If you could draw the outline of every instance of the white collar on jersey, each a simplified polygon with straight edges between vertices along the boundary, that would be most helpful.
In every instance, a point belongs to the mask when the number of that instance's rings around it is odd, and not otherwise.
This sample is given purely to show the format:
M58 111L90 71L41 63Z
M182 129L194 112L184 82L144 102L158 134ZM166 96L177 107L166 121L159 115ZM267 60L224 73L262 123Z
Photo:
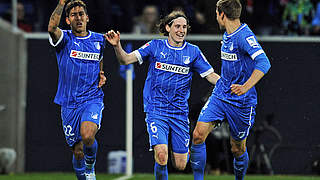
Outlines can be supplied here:
M78 39L86 39L90 38L91 34L92 34L91 31L87 31L90 33L88 35L83 37L78 36L74 36Z
M230 37L242 30L243 28L247 26L247 24L243 23L237 30L232 33L226 36L229 37Z
M186 46L187 42L185 40L184 43L181 47L175 47L171 46L168 42L168 39L165 40L165 41L168 48L176 50L181 50Z

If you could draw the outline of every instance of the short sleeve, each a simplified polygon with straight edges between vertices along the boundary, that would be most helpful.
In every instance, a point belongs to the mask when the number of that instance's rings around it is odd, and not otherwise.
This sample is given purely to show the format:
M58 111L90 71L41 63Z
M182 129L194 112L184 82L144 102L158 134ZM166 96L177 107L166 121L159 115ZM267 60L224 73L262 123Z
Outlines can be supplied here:
M196 55L195 60L193 64L193 70L199 73L202 78L206 77L208 75L214 71L212 67L209 63L206 58L198 47L195 49L195 53Z
M254 34L250 33L243 36L240 36L239 43L241 48L250 55L251 59L253 60L258 56L265 53L262 48L260 44L258 42Z
M139 48L138 50L134 51L135 55L136 55L139 62L139 64L141 64L145 61L149 59L149 58L153 53L156 46L155 42L156 41L152 40L148 42Z
M62 31L61 35L59 39L56 43L54 43L50 35L49 36L49 40L50 44L58 50L62 48L64 48L62 47L66 44L66 40L67 34L66 36L67 31L65 30L60 30Z

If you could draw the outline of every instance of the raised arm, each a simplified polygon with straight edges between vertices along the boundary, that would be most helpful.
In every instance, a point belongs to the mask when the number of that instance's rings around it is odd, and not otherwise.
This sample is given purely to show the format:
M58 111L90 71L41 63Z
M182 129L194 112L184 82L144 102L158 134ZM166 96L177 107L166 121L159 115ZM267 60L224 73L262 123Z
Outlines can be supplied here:
M60 23L61 16L63 12L63 9L67 0L59 0L59 2L57 6L53 12L50 18L48 26L48 31L53 41L53 43L56 43L59 39L61 36L62 32L58 26Z
M120 64L123 65L127 65L138 61L138 59L134 53L132 52L130 53L126 53L123 49L120 42L120 33L119 31L115 32L112 29L105 34L104 35L105 39L112 45L115 51L115 53Z

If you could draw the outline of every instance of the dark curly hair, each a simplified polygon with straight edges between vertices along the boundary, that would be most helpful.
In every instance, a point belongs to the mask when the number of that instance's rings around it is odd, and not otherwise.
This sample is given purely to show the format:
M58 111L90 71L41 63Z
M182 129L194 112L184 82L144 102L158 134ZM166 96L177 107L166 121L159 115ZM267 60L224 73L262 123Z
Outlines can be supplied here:
M186 19L187 23L187 32L190 32L191 28L190 24L189 26L189 21L187 17L183 11L179 10L175 10L173 11L165 17L164 18L160 20L160 24L158 26L159 28L159 32L163 34L164 36L168 36L169 35L169 31L168 33L165 27L167 26L165 25L169 25L171 27L172 23L173 25L173 20L177 18L182 17Z
M87 8L85 3L81 0L72 0L68 3L67 4L65 8L66 16L67 17L69 17L69 14L72 8L79 6L79 7L83 7L86 14L87 14Z

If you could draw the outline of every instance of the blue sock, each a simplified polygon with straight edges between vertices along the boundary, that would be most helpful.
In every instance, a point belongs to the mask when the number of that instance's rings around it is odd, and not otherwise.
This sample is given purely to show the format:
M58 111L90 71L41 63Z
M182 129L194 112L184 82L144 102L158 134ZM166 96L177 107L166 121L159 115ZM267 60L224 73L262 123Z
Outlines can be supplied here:
M167 165L163 165L165 166L160 165L156 162L155 161L154 171L155 179L158 180L168 180L168 174Z
M249 157L247 152L247 150L244 154L239 157L235 157L233 163L234 166L235 180L243 180L245 175L246 175L246 172L248 167Z
M195 145L197 144L192 144L191 149L191 155L190 160L191 166L193 170L194 180L203 180L204 178L204 173L206 162L206 147L205 143L202 143L202 144Z
M85 170L85 166L84 159L78 160L76 160L74 155L73 154L73 158L72 162L74 170L76 174L78 180L86 180L86 178L84 174Z
M96 155L98 147L98 144L96 140L95 140L93 144L90 146L88 146L84 145L84 155L86 170L88 170L92 172L94 172L94 167L96 159Z

